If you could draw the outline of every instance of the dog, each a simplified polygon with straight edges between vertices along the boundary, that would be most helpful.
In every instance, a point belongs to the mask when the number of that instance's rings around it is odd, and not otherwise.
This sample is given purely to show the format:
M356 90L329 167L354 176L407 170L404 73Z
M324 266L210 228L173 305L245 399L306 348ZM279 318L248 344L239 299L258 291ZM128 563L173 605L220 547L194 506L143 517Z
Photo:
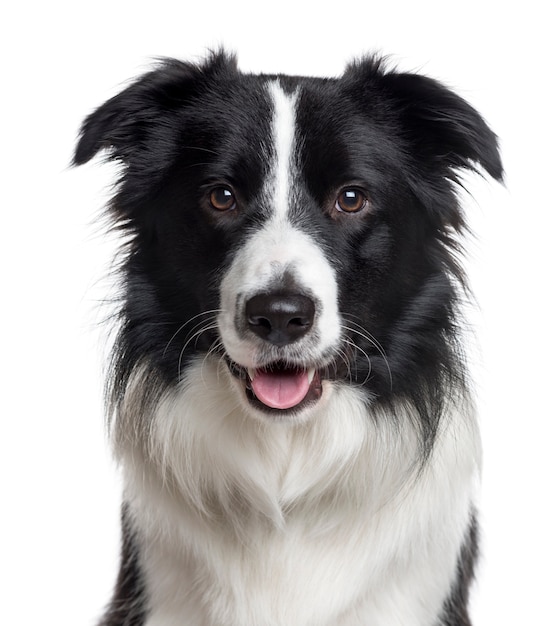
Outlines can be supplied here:
M497 138L475 109L444 85L423 75L401 72L376 55L353 61L338 79L241 73L234 56L221 49L195 64L166 58L93 112L83 122L73 162L82 165L100 152L120 166L120 175L108 210L114 225L123 232L120 321L107 387L109 430L124 479L121 567L113 598L100 623L107 626L469 626L468 600L478 548L477 497L481 448L461 338L460 305L468 286L459 260L466 223L458 197L462 175L480 171L501 182L503 173Z

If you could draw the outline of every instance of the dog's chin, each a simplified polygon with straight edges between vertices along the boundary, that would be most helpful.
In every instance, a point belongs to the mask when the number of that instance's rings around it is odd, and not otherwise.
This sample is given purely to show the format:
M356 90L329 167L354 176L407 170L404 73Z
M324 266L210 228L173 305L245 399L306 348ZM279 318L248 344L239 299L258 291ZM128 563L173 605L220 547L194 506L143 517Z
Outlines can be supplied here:
M243 402L256 415L268 420L291 422L304 421L323 400L324 392L324 380L322 371L312 366L290 366L279 360L259 368L248 368L227 359L227 365Z

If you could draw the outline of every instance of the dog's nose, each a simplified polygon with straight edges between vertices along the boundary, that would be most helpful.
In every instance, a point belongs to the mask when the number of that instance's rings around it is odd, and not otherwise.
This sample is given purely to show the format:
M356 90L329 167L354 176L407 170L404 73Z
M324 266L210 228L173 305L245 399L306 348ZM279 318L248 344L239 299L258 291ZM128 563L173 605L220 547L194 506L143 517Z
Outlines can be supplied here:
M306 296L300 294L280 293L263 293L254 296L247 301L245 310L248 328L261 338L277 346L283 346L295 342L304 336L313 325L315 313L315 306L313 300Z

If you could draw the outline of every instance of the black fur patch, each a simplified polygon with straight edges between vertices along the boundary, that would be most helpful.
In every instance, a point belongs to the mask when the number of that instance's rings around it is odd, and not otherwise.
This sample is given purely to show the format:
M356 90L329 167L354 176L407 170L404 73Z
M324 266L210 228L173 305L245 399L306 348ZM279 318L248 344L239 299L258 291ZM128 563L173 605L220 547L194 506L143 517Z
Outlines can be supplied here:
M440 622L437 626L471 626L472 623L468 613L469 590L474 578L475 570L475 565L477 560L479 539L478 534L478 525L475 517L472 517L466 540L460 553L457 569L457 577L449 598L445 604Z
M122 543L120 569L113 596L106 612L98 626L144 626L146 618L145 594L140 569L138 554L133 533L128 516L127 506L124 504L122 508L121 520L122 534Z

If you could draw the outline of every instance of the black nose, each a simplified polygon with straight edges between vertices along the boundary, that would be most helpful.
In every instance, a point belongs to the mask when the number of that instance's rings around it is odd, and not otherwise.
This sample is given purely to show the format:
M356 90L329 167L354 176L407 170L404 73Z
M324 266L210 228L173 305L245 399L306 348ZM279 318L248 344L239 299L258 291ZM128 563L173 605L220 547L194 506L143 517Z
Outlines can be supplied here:
M315 304L310 298L300 294L274 293L261 293L247 301L245 313L249 329L261 338L277 346L283 346L294 342L300 339L309 331L313 324L315 313Z

